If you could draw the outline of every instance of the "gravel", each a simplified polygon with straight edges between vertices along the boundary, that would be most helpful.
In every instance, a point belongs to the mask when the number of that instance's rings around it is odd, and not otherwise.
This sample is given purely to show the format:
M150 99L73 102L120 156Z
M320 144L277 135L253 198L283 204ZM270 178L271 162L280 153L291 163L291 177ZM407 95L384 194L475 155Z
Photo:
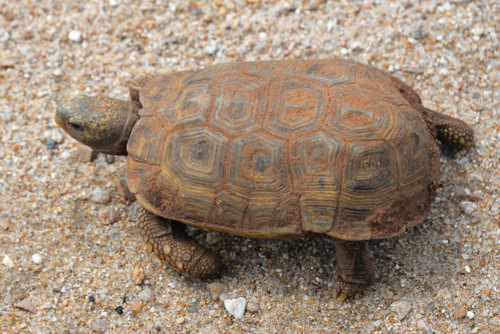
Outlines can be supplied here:
M499 8L498 1L276 1L246 0L184 1L120 0L58 1L0 0L0 259L0 333L72 333L82 332L121 333L151 332L168 333L319 333L323 332L382 333L400 332L459 333L493 333L500 328L500 207ZM443 151L441 184L430 214L420 225L393 239L374 241L370 246L377 271L375 283L360 298L342 303L332 298L336 256L331 240L325 236L291 240L253 240L222 234L210 234L210 247L220 251L227 265L221 278L207 282L197 282L161 264L146 248L135 231L139 205L120 196L118 181L125 168L125 158L117 157L115 162L81 148L52 121L58 102L82 93L128 99L127 82L144 74L192 69L218 63L273 59L323 58L342 57L377 66L394 74L417 89L425 105L464 120L476 130L476 147L457 152ZM228 288L227 296L246 299L251 310L238 319L229 314L222 301L213 299L206 283L219 282ZM402 317L390 306L403 301L412 308ZM190 230L194 237L206 243L206 232Z

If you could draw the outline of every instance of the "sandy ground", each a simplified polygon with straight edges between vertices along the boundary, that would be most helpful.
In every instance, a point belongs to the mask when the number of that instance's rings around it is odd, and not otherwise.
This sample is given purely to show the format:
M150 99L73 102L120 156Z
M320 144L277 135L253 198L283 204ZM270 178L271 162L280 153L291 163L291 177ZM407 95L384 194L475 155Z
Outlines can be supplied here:
M86 333L90 331L112 333L419 333L499 333L500 323L500 248L500 187L499 42L499 6L497 1L277 1L148 1L114 0L106 1L0 0L0 10L0 333ZM166 267L147 251L135 231L139 203L127 203L118 192L116 180L125 167L124 158L118 158L111 164L101 155L91 163L86 153L53 122L55 108L61 100L83 93L127 98L127 81L143 74L191 69L222 62L267 59L325 58L342 57L368 63L393 73L416 88L427 106L464 120L475 129L477 142L474 148L457 152L446 151L441 160L442 173L439 194L423 224L393 239L374 242L370 245L377 270L376 282L358 299L342 303L332 298L336 256L331 240L324 236L284 241L256 240L192 230L193 235L222 253L227 265L221 280L199 283ZM243 297L248 304L243 318L235 319L220 300L213 300L206 283L220 282L231 291L226 298Z

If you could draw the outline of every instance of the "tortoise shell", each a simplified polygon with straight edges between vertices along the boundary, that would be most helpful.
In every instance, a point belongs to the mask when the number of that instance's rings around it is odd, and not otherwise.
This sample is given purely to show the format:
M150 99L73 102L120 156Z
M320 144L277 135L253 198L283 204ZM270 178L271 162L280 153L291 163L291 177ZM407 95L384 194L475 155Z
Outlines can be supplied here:
M372 67L345 60L274 61L216 65L195 71L178 72L149 78L140 88L138 94L142 108L129 140L127 181L131 190L146 209L160 216L201 228L252 237L269 238L297 237L310 233L323 233L346 240L362 240L394 236L423 219L428 211L439 179L439 157L433 135L426 124L418 96L416 102L402 94L390 76Z

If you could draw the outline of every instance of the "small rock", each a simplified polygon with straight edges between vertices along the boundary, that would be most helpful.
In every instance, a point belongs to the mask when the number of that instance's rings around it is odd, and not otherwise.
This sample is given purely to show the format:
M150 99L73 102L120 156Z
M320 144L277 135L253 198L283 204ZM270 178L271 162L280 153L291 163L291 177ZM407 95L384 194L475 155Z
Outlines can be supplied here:
M10 37L10 33L8 29L0 28L0 42L4 43L8 41L9 41Z
M47 140L46 146L48 150L53 151L57 144L57 142L51 138Z
M234 292L225 292L219 295L221 296L219 297L220 301L224 303L226 300L231 299L235 299L239 296Z
M463 201L458 204L462 207L462 208L466 214L470 214L474 212L477 208L477 204L469 201Z
M96 319L92 324L92 331L98 333L102 333L106 332L109 327L109 323L107 321L100 319Z
M35 304L33 302L32 298L29 297L22 300L18 303L14 305L17 308L22 309L31 313L35 313L37 312L37 308Z
M34 263L37 264L41 264L42 262L42 258L40 254L33 254L31 258Z
M213 245L220 241L222 238L221 234L218 232L208 232L206 235L206 240L209 244Z
M418 330L426 332L429 332L430 330L428 326L426 324L424 320L420 319L421 320L418 320L416 325Z
M106 162L109 164L113 164L116 160L116 156L107 154L106 153L105 158Z
M473 319L475 315L474 312L470 311L469 310L466 314L469 319Z
M470 273L471 271L471 269L469 265L466 265L464 268L467 273Z
M184 316L183 318L182 316L178 318L177 317L176 322L177 324L181 324L185 322Z
M190 305L192 306L189 306L187 310L192 313L199 313L199 309L200 303L196 300Z
M382 323L382 322L381 320L377 320L373 322L373 326L376 327L380 327Z
M138 297L142 300L146 302L153 301L154 299L154 295L150 288L149 287L145 287L138 295Z
M413 38L419 40L424 38L424 35L421 27L417 27L413 32Z
M101 220L104 221L105 224L111 224L115 223L120 220L120 214L115 210L110 208L106 208L106 209L101 210L98 215Z
M131 274L131 278L132 282L136 285L140 285L140 284L144 283L145 279L145 275L144 270L140 267L136 267L132 273Z
M139 314L142 310L144 306L144 304L140 301L134 301L136 302L132 303L130 307L131 311L135 313L135 314Z
M452 314L454 318L459 319L465 317L467 314L467 310L466 312L465 308L460 305L456 305L454 309L452 310Z
M227 326L231 326L232 324L232 319L229 317L228 316L225 320L225 322Z
M213 300L218 300L220 297L222 293L226 293L228 290L228 286L219 282L215 282L207 285L210 295L211 296Z
M404 300L403 300L392 303L390 306L391 310L397 314L400 319L403 319L408 313L411 309L412 308L410 303Z
M108 204L111 200L111 196L109 192L102 190L102 188L98 187L96 187L93 191L91 196L91 200L96 203L101 204Z
M10 268L14 267L14 263L12 259L7 255L5 255L3 261L2 260L3 265L4 265Z
M97 158L98 154L99 153L93 150L89 147L78 142L77 141L76 147L77 145L77 155L79 160L83 162L89 162L93 161Z
M248 302L247 307L246 305L246 310L250 312L257 312L260 308L260 307L259 303L255 302Z
M228 299L224 301L224 305L227 311L237 319L239 319L243 317L247 303L246 299L243 297L239 297L241 298L233 299Z
M125 175L121 175L123 176L120 176L118 184L118 191L122 197L129 201L135 201L135 195L129 190L126 179Z
M82 34L80 31L76 30L71 30L68 35L68 39L73 42L78 43L82 42L83 39Z
M52 73L54 77L61 77L63 75L63 71L59 68L56 68Z

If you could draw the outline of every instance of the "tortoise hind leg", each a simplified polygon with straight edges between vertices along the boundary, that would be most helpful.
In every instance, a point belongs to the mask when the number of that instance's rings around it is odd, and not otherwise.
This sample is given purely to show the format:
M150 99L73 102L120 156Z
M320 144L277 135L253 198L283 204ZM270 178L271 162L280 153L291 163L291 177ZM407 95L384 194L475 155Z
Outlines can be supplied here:
M187 235L185 227L182 223L166 219L155 215L143 209L139 217L138 226L139 233L147 244L149 249L153 251L161 260L178 271L183 272L196 279L202 280L210 278L218 275L222 267L222 259L220 255L206 248Z
M464 122L456 118L449 116L427 109L426 110L431 116L436 126L437 138L445 145L454 148L459 149L471 146L474 140L474 133L471 127Z
M337 251L337 266L339 274L336 279L334 298L338 298L340 301L344 301L348 297L356 297L370 285L374 277L374 268L367 250L365 241L347 241L335 238L332 238Z

